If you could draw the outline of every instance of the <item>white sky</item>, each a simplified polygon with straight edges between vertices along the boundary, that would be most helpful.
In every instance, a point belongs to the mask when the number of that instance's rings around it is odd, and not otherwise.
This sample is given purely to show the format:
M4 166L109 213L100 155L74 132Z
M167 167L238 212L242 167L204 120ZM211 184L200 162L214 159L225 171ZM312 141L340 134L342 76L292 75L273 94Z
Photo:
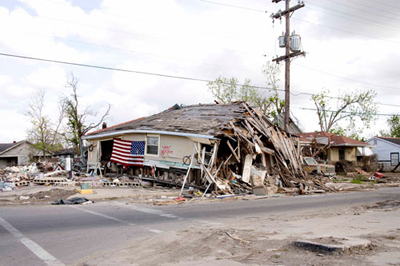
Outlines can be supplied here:
M270 14L284 8L284 1L274 5L271 0L133 0L0 0L0 53L151 73L207 80L213 80L220 75L227 77L236 77L242 82L248 77L255 86L266 86L265 79L261 71L266 61L285 52L278 47L277 39L284 29L285 23L278 20L273 24ZM373 89L377 94L378 114L400 114L399 92L400 88L400 3L395 0L307 0L304 7L293 14L291 21L291 30L301 35L303 48L307 53L306 57L299 57L292 62L291 75L291 110L305 132L319 130L316 111L300 108L315 108L309 94L328 89L333 97L344 93ZM46 114L55 121L57 117L57 106L60 98L71 93L65 86L68 73L72 73L80 80L78 90L82 107L89 106L98 113L97 120L111 103L112 108L107 122L109 126L162 111L177 103L186 105L213 102L213 98L207 87L206 82L106 70L30 60L0 55L0 143L18 141L26 138L27 129L31 126L26 113L30 98L37 89L44 89L46 93ZM370 137L387 128L386 122L387 116L381 115L375 125L364 133L364 137ZM284 75L282 70L280 89L284 88ZM292 6L298 1L291 1Z

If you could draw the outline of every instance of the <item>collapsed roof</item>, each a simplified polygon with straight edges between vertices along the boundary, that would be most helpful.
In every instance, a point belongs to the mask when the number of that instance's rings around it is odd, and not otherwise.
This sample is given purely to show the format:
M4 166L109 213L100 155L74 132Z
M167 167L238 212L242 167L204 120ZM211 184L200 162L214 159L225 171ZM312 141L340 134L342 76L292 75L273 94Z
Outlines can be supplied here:
M231 104L206 104L186 106L179 108L171 108L162 112L145 118L141 118L90 133L85 138L91 138L95 136L105 136L131 132L128 131L133 131L137 132L144 131L156 131L183 133L214 136L218 136L222 134L222 130L234 119L240 119L244 117L244 112L246 111L241 102L236 102Z

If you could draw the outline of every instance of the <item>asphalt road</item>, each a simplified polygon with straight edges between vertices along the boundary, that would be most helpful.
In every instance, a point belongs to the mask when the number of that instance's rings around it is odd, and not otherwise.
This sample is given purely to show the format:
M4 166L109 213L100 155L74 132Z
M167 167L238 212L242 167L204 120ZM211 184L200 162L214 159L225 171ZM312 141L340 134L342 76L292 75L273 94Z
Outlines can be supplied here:
M135 244L135 240L173 230L183 229L192 226L200 225L227 224L235 220L258 216L275 215L289 212L294 214L320 210L328 208L337 208L370 204L387 200L400 200L400 188L389 188L377 190L349 193L327 194L315 196L306 196L223 202L210 202L164 206L157 206L127 203L122 201L97 203L89 205L62 206L58 205L40 206L0 206L0 265L66 265L73 264L90 255L105 250L118 250Z

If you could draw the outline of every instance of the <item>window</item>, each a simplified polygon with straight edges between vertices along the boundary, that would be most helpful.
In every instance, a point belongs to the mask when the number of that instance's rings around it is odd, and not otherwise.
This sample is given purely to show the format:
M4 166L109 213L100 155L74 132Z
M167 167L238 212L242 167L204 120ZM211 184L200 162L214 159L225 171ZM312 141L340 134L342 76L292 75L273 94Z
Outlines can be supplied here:
M305 157L304 160L307 165L315 165L319 164L315 161L315 159L311 157Z
M345 160L345 149L341 149L343 148L339 149L339 160Z
M158 155L159 145L159 136L149 135L147 136L146 147L146 154L151 155Z
M399 153L392 153L390 154L391 166L397 166L399 162Z

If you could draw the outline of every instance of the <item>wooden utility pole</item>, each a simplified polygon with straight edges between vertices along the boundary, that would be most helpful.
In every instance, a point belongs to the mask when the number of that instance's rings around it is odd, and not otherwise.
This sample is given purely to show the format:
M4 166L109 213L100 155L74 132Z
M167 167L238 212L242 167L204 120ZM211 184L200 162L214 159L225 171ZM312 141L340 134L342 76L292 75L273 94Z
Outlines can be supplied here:
M305 55L305 52L295 51L292 53L293 47L291 47L290 24L290 17L293 12L298 9L304 7L304 2L299 2L297 6L290 7L290 0L286 0L286 5L284 11L280 11L270 16L274 19L285 17L286 22L285 43L285 55L271 60L277 63L285 59L285 111L284 126L284 130L288 132L289 131L290 113L290 68L291 58L300 55ZM278 3L283 0L272 0L273 3Z
M290 63L291 63L289 55L290 55L290 14L288 11L285 16L286 23L285 42L286 46L285 47L285 57L286 55L285 64L285 109L284 129L287 133L289 131L290 113ZM286 0L286 10L290 9L289 8L290 0Z

